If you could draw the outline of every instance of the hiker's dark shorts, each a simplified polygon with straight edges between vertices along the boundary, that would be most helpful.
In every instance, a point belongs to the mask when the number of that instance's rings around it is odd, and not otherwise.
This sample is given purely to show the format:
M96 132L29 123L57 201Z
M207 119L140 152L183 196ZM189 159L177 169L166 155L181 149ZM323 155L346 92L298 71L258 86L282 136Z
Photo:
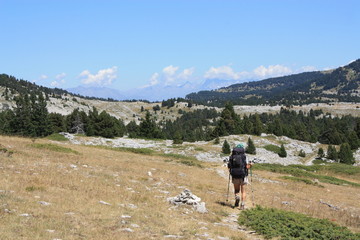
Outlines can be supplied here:
M232 178L232 182L233 184L237 184L244 185L245 183L243 178Z

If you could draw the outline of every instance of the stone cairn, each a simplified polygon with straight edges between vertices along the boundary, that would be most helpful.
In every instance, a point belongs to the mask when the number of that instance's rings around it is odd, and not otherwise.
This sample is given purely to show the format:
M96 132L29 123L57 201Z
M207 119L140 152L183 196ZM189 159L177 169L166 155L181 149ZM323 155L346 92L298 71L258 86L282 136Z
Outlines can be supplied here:
M208 212L205 206L205 202L201 202L201 198L197 197L196 195L192 194L190 190L186 189L184 191L175 197L171 197L166 200L171 204L178 206L183 205L189 205L193 206L196 211L202 213L206 213Z

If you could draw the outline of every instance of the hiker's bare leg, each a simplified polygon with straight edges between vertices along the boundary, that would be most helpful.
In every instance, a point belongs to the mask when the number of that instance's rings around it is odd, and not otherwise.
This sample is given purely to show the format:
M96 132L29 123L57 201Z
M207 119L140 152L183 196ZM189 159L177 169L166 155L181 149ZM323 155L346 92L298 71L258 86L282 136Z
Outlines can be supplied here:
M245 203L246 197L246 193L245 184L242 184L241 187L241 199L242 203Z
M241 201L240 210L246 209L245 208L246 192L245 185L245 184L242 184L241 187Z
M239 194L240 190L240 184L234 184L235 201L235 206L236 208L239 204L240 198Z

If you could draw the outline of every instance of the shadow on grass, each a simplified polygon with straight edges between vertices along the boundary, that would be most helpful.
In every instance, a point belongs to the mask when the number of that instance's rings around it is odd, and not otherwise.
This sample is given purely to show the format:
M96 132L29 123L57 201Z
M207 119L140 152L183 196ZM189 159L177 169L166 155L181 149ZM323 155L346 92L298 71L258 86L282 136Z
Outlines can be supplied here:
M229 201L216 201L216 203L222 206L234 208L234 205Z

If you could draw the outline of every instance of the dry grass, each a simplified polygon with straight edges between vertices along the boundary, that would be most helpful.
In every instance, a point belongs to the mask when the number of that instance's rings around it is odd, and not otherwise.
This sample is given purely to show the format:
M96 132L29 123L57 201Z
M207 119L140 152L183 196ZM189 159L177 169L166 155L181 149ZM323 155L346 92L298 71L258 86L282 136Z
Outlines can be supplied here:
M154 239L160 239L167 235L180 235L187 239L193 239L197 238L196 234L207 234L214 239L218 236L231 237L241 236L238 231L231 230L225 226L213 225L234 210L216 203L223 200L226 192L226 182L211 167L204 164L204 168L192 167L181 164L176 161L168 161L170 157L151 156L91 147L60 144L73 151L63 152L55 151L51 148L36 148L30 139L0 136L0 141L3 146L15 152L11 157L0 155L0 191L0 233L1 239ZM186 187L205 202L210 213L204 214L196 213L191 207L173 208L167 203L166 198L178 195ZM49 140L36 140L36 146L48 146ZM127 227L135 231L131 233L125 231ZM41 205L41 200L51 205ZM110 205L101 204L100 200L110 204ZM148 176L148 172L152 172L152 176ZM30 214L27 217L21 214Z
M202 168L182 164L176 159L169 156L137 154L125 151L115 151L110 149L51 142L51 148L37 148L36 146L48 146L49 140L36 140L35 146L30 139L0 136L1 145L14 153L10 156L0 153L0 239L161 239L168 235L183 236L183 239L199 239L216 238L220 236L232 239L253 239L252 235L248 235L217 223L223 223L229 214L240 211L220 204L226 200L227 179L220 176L215 170L227 170L218 163L202 163ZM350 227L352 231L360 231L359 221L360 209L359 203L360 193L358 188L321 183L325 188L295 182L281 178L283 175L258 170L253 178L253 185L248 187L247 207L252 207L252 197L257 204L305 213L311 216L330 219L341 225ZM178 195L184 188L188 188L205 202L209 213L205 214L196 213L191 207L174 208L166 202L166 198ZM320 199L324 202L337 206L341 209L336 211L324 204L320 204ZM63 152L56 151L56 145L72 150ZM260 179L270 179L281 183L263 183ZM40 204L41 200L51 204L47 206ZM231 190L228 202L233 203ZM125 228L132 228L134 232L126 232ZM110 204L110 205L101 204L100 200ZM28 217L20 215L28 213Z
M360 191L358 187L342 186L324 183L320 183L319 186L306 184L301 182L296 182L283 179L281 174L259 171L253 178L255 183L254 186L254 192L256 203L263 206L279 208L307 214L309 216L328 219L340 225L347 227L356 232L360 232L360 204L359 206ZM258 175L259 177L281 182L279 183L259 183ZM335 208L332 208L323 203L329 204Z

